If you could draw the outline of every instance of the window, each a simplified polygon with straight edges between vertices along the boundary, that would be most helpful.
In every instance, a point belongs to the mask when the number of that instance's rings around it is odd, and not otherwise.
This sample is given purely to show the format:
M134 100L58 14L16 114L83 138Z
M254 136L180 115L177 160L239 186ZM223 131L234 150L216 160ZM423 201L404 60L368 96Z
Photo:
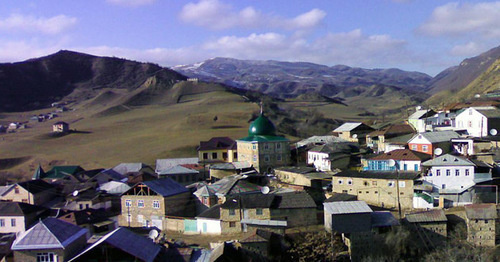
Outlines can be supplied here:
M428 152L428 146L427 145L423 145L422 147L422 151L424 152Z
M237 152L234 152L233 154L233 158L236 159L237 159L238 155L237 156Z
M227 152L223 152L222 155L222 156L225 161L228 157L228 153Z
M446 176L450 176L451 175L451 171L448 169L446 169Z
M459 176L460 175L460 171L461 170L457 169L455 171L455 176Z
M269 155L265 155L264 157L264 161L267 162L271 161L270 160L270 159Z
M416 151L417 149L417 145L413 144L411 146L411 150Z
M144 200L138 200L137 205L139 208L143 208L144 206Z
M153 208L158 209L160 208L160 202L158 200L154 200L153 203Z
M212 155L212 159L217 159L217 152L213 152Z
M208 153L203 153L203 158L204 160L208 159Z
M469 115L472 115L473 113L472 109L469 109Z
M394 187L395 182L393 181L389 181L388 184L389 187Z
M369 182L367 181L363 181L363 185L365 186L369 186Z
M442 184L442 189L445 189L446 187L446 185L444 184Z
M16 219L12 218L11 221L11 227L16 227Z
M266 142L264 145L264 149L267 150L269 149L269 146Z
M54 253L50 252L46 253L37 253L37 256L36 261L39 262L52 262L56 261Z
M399 187L403 187L404 189L405 185L405 181L399 181Z
M257 208L256 211L256 215L262 215L263 213L263 212L262 208Z
M279 150L281 150L281 143L277 143L276 145L276 149Z
M19 188L17 186L14 191L16 193L14 194L19 194L20 192Z
M231 228L236 227L236 223L234 222L229 222L229 227L233 227Z
M470 175L469 170L470 169L466 169L465 172L465 176L469 176Z
M257 161L257 155L253 155L253 161Z
M257 148L255 143L254 145L253 143L252 148L255 150Z
M441 170L439 169L437 170L436 171L436 176L440 176L441 174Z
M338 184L341 185L343 184L343 180L342 179L338 179Z
M125 206L127 207L131 207L132 203L132 201L130 200L125 200Z
M348 179L347 182L348 185L352 185L352 180L350 179Z
M229 214L230 216L234 216L235 214L235 209L229 209Z
M372 185L375 186L377 186L377 181L372 181Z
M282 161L282 157L279 153L276 157L277 161Z
M5 219L0 219L0 227L5 227Z

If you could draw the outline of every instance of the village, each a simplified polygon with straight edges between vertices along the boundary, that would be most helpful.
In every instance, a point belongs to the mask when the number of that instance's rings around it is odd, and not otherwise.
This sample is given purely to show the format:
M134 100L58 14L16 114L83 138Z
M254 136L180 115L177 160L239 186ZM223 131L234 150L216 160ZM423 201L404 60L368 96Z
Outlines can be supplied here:
M274 125L261 109L260 115L250 123L247 136L242 138L216 137L199 143L197 156L186 158L157 159L155 167L140 163L118 163L115 167L87 170L80 166L54 166L46 170L40 165L33 174L32 179L0 187L0 224L2 261L273 261L286 260L285 253L291 248L287 238L293 234L309 232L330 232L332 237L326 240L341 246L342 250L324 250L335 255L337 261L362 261L367 258L393 257L414 261L453 242L463 242L470 250L478 248L495 260L494 249L500 242L500 210L498 206L498 165L500 158L498 147L500 124L500 103L488 100L454 104L445 110L435 111L418 107L404 122L389 124L377 129L360 122L346 122L327 135L317 136L294 142L278 134ZM403 252L396 253L387 242L387 235L410 231ZM53 124L53 133L70 132L69 123L59 121ZM40 121L40 116L34 116L33 121Z

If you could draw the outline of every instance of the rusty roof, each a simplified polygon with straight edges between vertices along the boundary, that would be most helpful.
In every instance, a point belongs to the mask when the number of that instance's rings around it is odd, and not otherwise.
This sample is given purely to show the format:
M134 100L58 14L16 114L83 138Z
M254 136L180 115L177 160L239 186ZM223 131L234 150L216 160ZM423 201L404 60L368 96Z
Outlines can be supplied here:
M446 216L443 210L441 209L436 209L434 210L426 211L413 213L411 214L407 214L405 217L406 220L411 223L415 223L436 222L446 222L447 220Z
M391 160L389 159L398 160L405 160L424 161L430 159L431 157L430 155L415 151L414 151L407 149L397 149L392 151L378 155L370 159L371 160Z
M496 219L497 217L497 213L496 206L493 204L472 204L474 205L469 205L465 206L466 215L468 219Z

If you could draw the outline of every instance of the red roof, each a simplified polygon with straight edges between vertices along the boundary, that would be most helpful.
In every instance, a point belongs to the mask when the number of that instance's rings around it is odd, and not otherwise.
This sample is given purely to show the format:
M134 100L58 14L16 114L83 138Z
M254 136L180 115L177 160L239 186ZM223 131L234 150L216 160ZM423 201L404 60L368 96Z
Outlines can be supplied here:
M391 159L396 160L406 160L423 161L431 158L431 156L427 154L407 149L398 149L382 154L378 155L370 159L371 160L387 160Z

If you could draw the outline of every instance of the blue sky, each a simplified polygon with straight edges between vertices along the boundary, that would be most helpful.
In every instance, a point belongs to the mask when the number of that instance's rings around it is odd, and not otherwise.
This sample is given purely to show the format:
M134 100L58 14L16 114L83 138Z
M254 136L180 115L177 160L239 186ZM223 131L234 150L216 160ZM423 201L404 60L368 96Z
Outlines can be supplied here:
M457 65L465 58L477 55L500 44L500 1L462 1L454 2L435 0L317 0L313 1L281 0L260 1L238 0L86 0L62 1L44 0L36 1L14 0L1 0L0 5L0 62L14 62L50 54L62 49L73 50L98 55L113 56L170 66L199 62L212 57L231 57L242 59L304 61L328 65L342 64L355 67L374 68L399 68L404 70L425 72L433 76L450 66Z

